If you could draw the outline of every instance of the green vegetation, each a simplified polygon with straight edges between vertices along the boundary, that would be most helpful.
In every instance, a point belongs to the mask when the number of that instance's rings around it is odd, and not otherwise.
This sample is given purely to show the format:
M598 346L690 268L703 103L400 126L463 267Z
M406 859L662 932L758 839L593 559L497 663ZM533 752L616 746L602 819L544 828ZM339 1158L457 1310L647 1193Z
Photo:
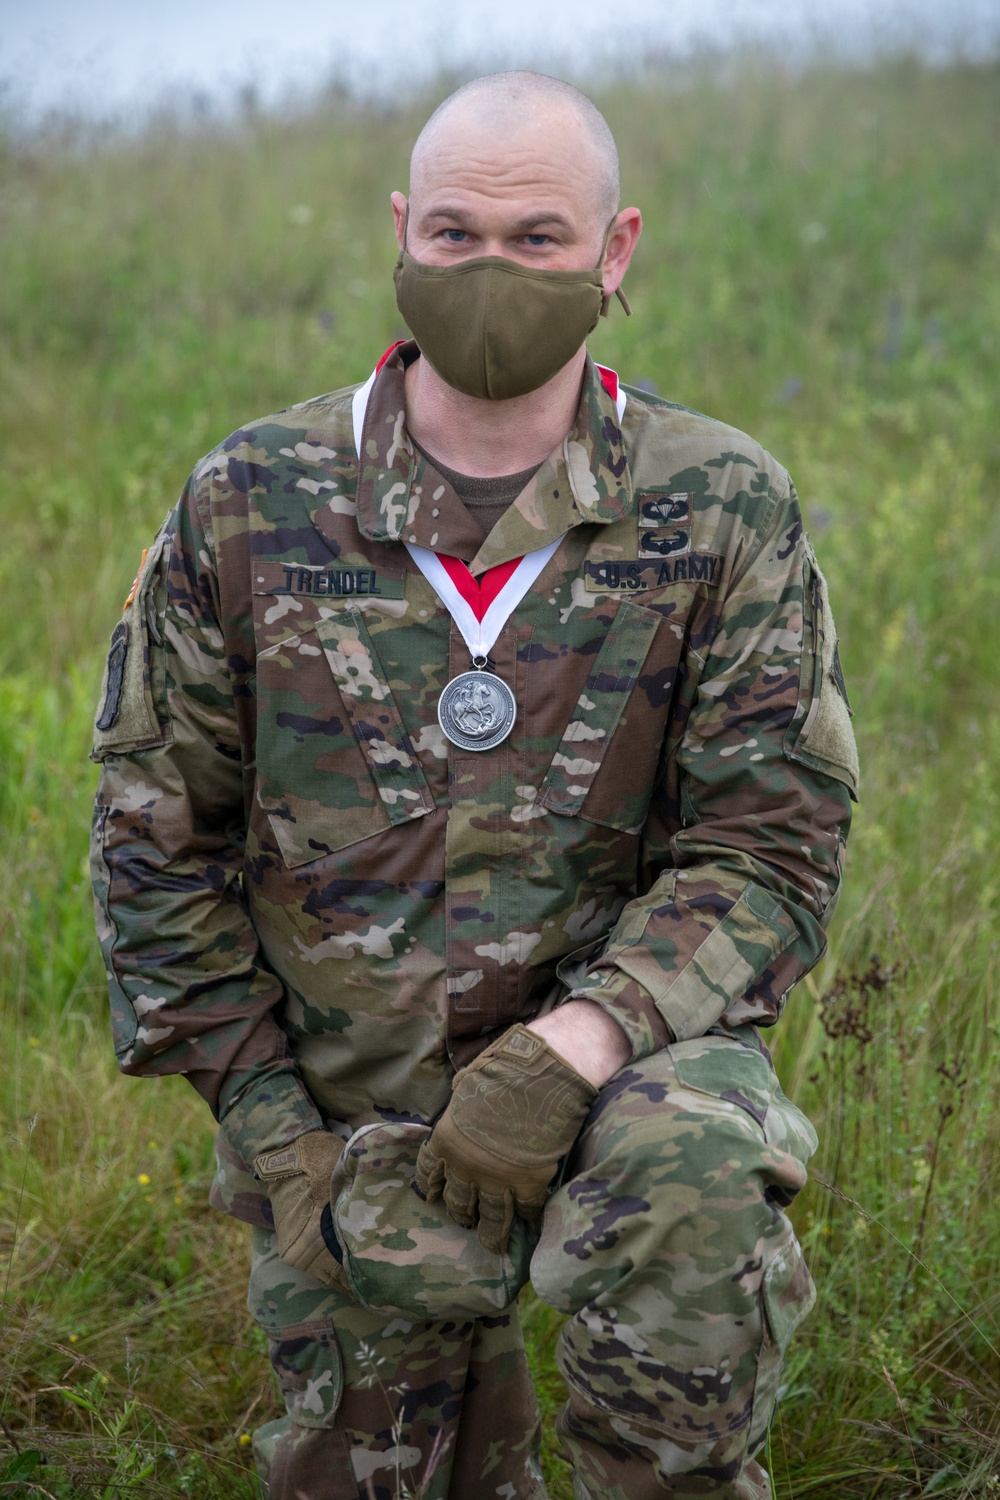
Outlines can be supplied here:
M1000 1115L995 1108L1000 867L1000 705L996 669L1000 543L995 477L1000 469L1000 69L927 70L903 61L864 72L820 70L793 79L760 63L650 78L601 98L622 146L627 198L643 206L648 226L628 288L637 316L612 315L593 348L628 377L753 432L795 475L831 587L863 755L864 793L829 959L796 991L774 1040L780 1075L822 1130L814 1178L794 1211L820 1290L818 1307L795 1346L769 1451L779 1500L1000 1495ZM251 1496L245 1433L275 1412L265 1359L243 1305L245 1233L207 1210L211 1124L183 1079L154 1084L115 1077L84 865L93 771L85 756L103 649L140 554L196 458L244 419L365 376L396 330L387 192L405 184L406 147L424 110L379 114L331 100L292 122L251 116L223 130L159 123L135 138L50 135L0 146L0 429L3 433L0 683L0 1493L29 1496ZM545 1405L559 1404L554 1315L532 1303L527 1316ZM568 1500L566 1465L549 1451L552 1500Z

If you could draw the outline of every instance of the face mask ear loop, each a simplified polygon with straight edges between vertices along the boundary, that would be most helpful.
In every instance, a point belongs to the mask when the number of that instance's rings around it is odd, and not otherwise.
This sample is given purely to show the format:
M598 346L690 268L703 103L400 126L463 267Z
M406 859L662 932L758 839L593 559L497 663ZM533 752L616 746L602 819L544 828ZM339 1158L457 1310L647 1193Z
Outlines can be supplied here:
M403 244L401 250L401 255L408 252L407 240L408 234L408 223L410 208L409 200L407 204L404 220L404 235Z
M613 294L603 293L599 317L607 318L609 311L612 294L619 300L627 316L632 316L632 311L629 302L620 285ZM610 222L605 234L597 268L599 272L603 270L603 262L617 219L617 212Z

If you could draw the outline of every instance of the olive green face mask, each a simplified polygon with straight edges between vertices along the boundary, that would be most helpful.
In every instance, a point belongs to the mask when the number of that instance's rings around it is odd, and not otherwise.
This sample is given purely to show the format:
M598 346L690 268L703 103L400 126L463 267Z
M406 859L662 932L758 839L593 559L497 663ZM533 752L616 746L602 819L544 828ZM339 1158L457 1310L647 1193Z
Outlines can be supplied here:
M419 263L403 248L394 272L397 306L424 356L448 385L473 397L503 401L538 389L566 365L608 309L600 269L569 271L531 268L501 256L480 257L444 266ZM626 299L618 293L626 312L630 312Z

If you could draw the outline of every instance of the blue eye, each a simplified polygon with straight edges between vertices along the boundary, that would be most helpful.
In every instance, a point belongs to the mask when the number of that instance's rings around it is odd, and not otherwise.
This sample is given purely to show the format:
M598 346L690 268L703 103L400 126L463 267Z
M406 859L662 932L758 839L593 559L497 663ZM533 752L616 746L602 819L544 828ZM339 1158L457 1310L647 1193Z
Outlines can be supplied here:
M548 236L541 234L530 234L526 236L528 243L534 247L540 247L548 242Z
M460 243L466 238L465 231L458 229L450 229L445 231L445 235L452 243Z

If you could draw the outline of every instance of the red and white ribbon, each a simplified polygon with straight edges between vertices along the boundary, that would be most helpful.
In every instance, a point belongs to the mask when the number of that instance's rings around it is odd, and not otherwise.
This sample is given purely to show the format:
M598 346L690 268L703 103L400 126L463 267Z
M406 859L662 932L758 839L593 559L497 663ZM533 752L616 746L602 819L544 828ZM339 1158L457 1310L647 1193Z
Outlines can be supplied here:
M555 541L522 557L490 569L477 581L462 560L409 543L404 543L414 561L453 618L474 660L487 656L505 624L553 556L563 539L562 534Z
M521 557L487 570L478 581L461 559L406 542L407 550L454 620L474 660L487 656L505 624L542 572L560 545L564 533L552 542ZM352 406L355 445L360 459L364 419L371 390L380 369L398 346L397 342L384 353L367 382L355 393ZM625 410L626 396L620 388L617 373L603 366L597 366L606 390L615 402L620 423Z

